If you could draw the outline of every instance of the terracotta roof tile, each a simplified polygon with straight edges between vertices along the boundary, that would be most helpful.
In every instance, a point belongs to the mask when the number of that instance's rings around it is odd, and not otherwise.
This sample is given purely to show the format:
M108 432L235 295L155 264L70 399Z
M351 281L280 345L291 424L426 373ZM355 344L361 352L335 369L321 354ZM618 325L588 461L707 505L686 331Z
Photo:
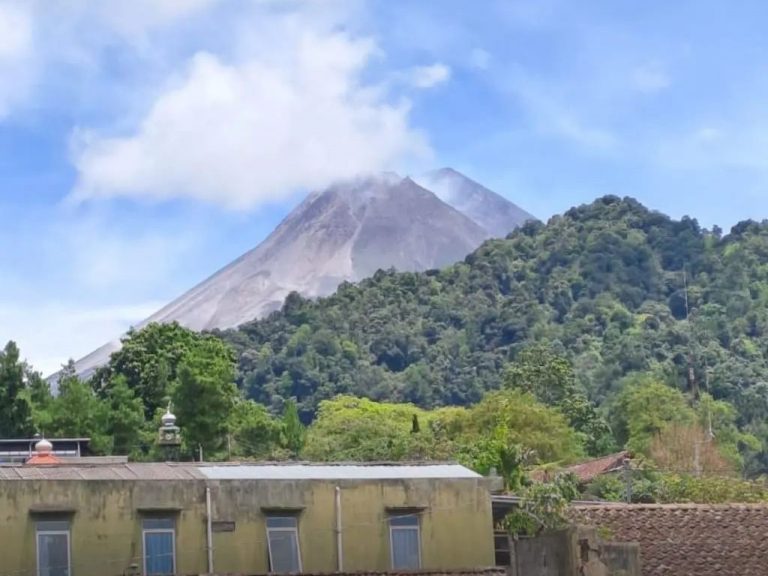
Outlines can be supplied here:
M572 473L582 482L588 482L600 475L620 469L622 467L624 460L630 456L629 452L624 451L586 461L557 470L557 472L567 472ZM533 480L540 481L547 481L554 475L550 472L545 470L536 470L530 475Z
M566 471L575 474L578 479L583 482L588 482L600 475L620 469L623 465L625 459L629 457L629 452L620 452L571 466L565 469Z
M61 464L59 458L49 453L42 454L34 454L26 461L25 465L44 465Z
M575 519L582 523L590 524L610 531L612 541L639 542L643 576L720 576L724 575L753 576L766 576L768 570L768 505L617 505L574 506L572 512Z

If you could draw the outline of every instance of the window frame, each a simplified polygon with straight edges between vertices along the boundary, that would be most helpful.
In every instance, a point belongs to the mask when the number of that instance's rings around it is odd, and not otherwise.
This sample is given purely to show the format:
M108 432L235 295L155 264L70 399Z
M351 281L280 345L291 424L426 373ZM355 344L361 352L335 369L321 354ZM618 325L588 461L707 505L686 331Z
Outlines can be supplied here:
M421 570L423 566L422 561L421 522L420 514L413 512L409 513L391 513L387 519L389 531L390 557L390 568L393 570ZM395 565L395 547L393 535L395 531L404 531L415 532L417 545L417 566L404 567ZM415 524L411 526L402 526L393 525L392 520L402 518L415 518Z
M294 535L296 546L297 563L298 569L295 573L299 573L303 572L303 566L300 541L299 533L298 518L296 515L288 514L268 514L265 519L265 524L267 536L267 540L269 569L269 573L280 574L284 572L276 572L273 568L273 553L272 549L271 532L288 532ZM290 519L295 524L291 527L269 527L269 519Z
M48 520L37 521L35 540L36 544L36 576L42 576L40 557L41 550L40 541L41 536L66 536L67 558L67 575L71 576L72 572L71 535L71 523L67 520L67 526L66 530L46 529L41 530L37 528L41 523L51 522Z
M172 570L171 574L175 574L177 570L176 537L176 523L175 518L157 517L144 517L142 520L142 566L143 570L142 574L145 576L150 576L147 567L147 562L149 558L147 551L147 543L146 538L148 534L171 534L172 559ZM148 520L169 520L173 523L171 528L144 528L144 522Z

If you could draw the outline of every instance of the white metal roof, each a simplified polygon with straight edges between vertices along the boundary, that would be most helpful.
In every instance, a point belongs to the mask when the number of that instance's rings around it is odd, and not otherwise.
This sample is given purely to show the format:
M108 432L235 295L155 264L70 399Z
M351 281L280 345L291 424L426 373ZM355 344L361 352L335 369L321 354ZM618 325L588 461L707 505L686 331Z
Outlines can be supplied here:
M273 465L201 466L197 469L206 477L213 480L255 479L271 480L290 480L301 479L324 480L366 479L423 479L440 478L444 479L481 478L480 475L460 465L453 464L389 465L287 465Z

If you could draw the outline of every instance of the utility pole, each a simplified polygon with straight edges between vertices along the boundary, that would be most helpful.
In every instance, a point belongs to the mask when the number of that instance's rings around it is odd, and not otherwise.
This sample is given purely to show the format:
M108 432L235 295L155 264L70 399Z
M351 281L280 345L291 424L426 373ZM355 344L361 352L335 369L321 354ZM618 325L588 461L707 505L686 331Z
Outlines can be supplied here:
M698 399L699 397L698 385L696 381L695 372L693 365L693 355L689 343L689 350L687 359L688 363L688 388L692 394L694 401ZM688 325L688 329L692 339L693 339L693 335L690 324L689 317L690 313L689 304L687 280L687 272L684 265L683 267L684 298L685 306L685 318Z
M198 445L199 455L199 462L203 463L203 449L202 444L200 444Z
M624 473L625 487L625 497L626 503L631 503L632 499L632 472L629 458L625 458L623 462Z
M699 478L701 474L700 457L700 447L701 441L694 441L694 476Z

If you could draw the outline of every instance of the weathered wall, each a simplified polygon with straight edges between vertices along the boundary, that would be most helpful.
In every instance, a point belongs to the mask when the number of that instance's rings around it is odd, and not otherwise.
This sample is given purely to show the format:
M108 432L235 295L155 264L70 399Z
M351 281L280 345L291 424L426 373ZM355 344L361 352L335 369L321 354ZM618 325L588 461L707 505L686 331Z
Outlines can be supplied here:
M401 572L388 570L388 571L336 572L331 573L323 572L305 572L306 576L509 576L506 568L496 567L486 568L455 570L424 570ZM269 572L260 574L238 575L236 576L270 576ZM234 575L214 575L212 576L235 576Z
M214 547L217 570L224 572L238 571L238 566L248 565L252 570L267 571L268 565L265 520L262 508L300 508L299 525L302 559L305 570L320 571L335 571L337 565L334 498L336 485L341 488L343 563L344 570L386 570L390 565L390 558L387 508L421 508L422 566L426 569L491 566L493 562L493 546L490 501L487 489L475 480L392 480L373 482L321 482L305 481L249 481L212 483L215 503L212 518L216 521L231 521L237 518L235 532L214 534Z
M637 543L605 543L598 538L595 527L580 526L532 538L523 538L511 542L512 560L510 576L641 576L639 549Z
M569 531L561 531L532 538L525 538L514 541L513 546L514 552L512 556L514 560L513 576L576 576L575 561L575 546L573 533Z
M641 567L639 543L601 543L599 547L600 558L607 568L607 572L608 576L640 576L642 572Z
M205 487L210 486L213 501L212 518L214 522L234 522L234 531L213 533L216 572L266 573L268 565L264 509L297 509L303 570L328 573L337 570L334 499L337 484L341 489L344 571L387 570L390 566L387 508L420 508L423 569L462 568L494 565L490 498L486 487L477 479L454 480L320 481L207 481L201 480L169 481L163 480L115 481L33 480L0 482L0 539L4 548L0 560L0 573L34 574L36 565L35 523L39 511L71 510L72 562L73 576L105 576L122 574L132 563L142 564L141 518L143 514L177 508L177 568L180 573L203 573L207 570L206 547Z
M142 547L141 534L141 518L152 510L173 507L181 510L162 512L177 515L177 551L178 572L191 573L205 571L204 485L195 482L111 481L40 481L0 481L0 539L4 549L0 557L0 573L16 573L20 576L36 574L36 520L43 518L69 518L71 525L71 556L72 574L79 576L104 576L121 574L133 563L141 564Z

